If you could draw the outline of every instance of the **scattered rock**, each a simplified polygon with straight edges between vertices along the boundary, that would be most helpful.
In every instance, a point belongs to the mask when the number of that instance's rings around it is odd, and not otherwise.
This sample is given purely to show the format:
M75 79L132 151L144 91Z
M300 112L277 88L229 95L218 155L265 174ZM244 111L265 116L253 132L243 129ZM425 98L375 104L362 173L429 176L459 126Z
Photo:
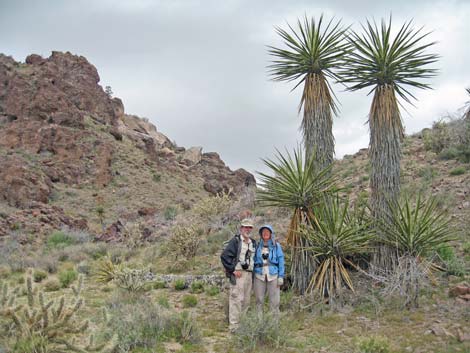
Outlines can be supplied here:
M463 296L467 294L470 294L470 286L469 286L465 284L461 284L449 289L449 295L450 297L454 297Z
M202 147L191 147L184 152L182 157L181 160L182 163L188 166L192 166L197 164L201 161L202 157Z

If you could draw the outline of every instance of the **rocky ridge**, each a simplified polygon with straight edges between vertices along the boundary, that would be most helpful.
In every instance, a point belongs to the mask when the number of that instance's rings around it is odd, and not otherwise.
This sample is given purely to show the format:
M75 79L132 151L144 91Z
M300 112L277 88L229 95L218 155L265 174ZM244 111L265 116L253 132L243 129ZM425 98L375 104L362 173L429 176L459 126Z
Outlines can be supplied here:
M44 228L41 224L46 224L46 228L57 227L60 223L69 225L78 224L87 229L87 210L81 210L82 216L73 210L61 210L61 205L51 205L59 192L71 194L78 190L89 190L91 195L118 193L119 187L140 188L128 177L125 184L116 181L126 168L121 159L132 154L144 162L142 167L153 176L178 175L181 179L180 188L197 188L199 193L214 194L230 190L236 194L255 185L254 176L242 169L231 171L216 153L202 153L202 147L183 148L176 145L147 120L125 113L122 101L107 94L99 84L100 78L96 69L85 57L59 52L53 52L47 59L34 54L27 57L24 64L0 53L0 235L6 234L13 224L22 228L32 220L34 224L29 231L34 232ZM142 207L163 207L161 200L142 199ZM48 220L40 221L32 214L55 214L55 221ZM184 201L184 193L174 196ZM185 203L196 201L192 198ZM55 207L53 212L49 206Z

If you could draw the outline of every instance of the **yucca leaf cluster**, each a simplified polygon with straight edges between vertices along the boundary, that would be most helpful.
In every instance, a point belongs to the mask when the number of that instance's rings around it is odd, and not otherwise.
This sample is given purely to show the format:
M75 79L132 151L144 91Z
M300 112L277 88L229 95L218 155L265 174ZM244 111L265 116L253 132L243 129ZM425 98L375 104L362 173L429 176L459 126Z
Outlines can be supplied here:
M315 210L316 215L312 224L304 228L303 232L309 240L309 250L319 262L317 269L310 282L309 291L332 298L341 294L343 285L354 291L353 284L346 265L356 266L351 260L352 258L370 251L369 242L373 235L370 226L370 221L363 218L362 210L350 210L348 199L342 202L337 195L324 200Z

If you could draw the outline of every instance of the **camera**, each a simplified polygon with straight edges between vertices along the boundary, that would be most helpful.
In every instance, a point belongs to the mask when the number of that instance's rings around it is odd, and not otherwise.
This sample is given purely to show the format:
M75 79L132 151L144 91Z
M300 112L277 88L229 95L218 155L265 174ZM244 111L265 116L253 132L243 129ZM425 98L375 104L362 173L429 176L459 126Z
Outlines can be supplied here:
M265 253L266 254L262 254L262 256L263 260L267 260L269 256L269 254Z
M249 264L245 262L241 263L241 266L243 270L247 270L249 268Z

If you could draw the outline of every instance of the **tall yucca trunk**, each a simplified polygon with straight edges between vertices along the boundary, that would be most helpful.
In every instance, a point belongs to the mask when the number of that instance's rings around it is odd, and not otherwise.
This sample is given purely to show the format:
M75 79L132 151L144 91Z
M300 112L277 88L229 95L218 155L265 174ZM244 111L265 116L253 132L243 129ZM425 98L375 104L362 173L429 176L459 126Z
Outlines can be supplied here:
M306 291L310 283L312 277L315 272L317 262L306 249L310 247L310 244L308 239L300 233L301 226L303 225L310 224L309 218L313 217L313 213L310 211L307 212L297 209L292 217L287 238L287 242L291 249L291 266L290 273L292 280L292 287L295 292L303 295Z
M336 112L334 101L325 77L322 73L310 73L306 79L299 109L304 108L304 113L301 127L302 129L304 143L307 159L314 153L316 162L318 168L322 169L328 166L333 162L334 148L334 139L332 131L333 116Z
M370 184L371 191L370 200L370 205L373 218L377 221L389 221L391 213L390 207L398 202L400 190L400 175L401 143L404 133L399 109L393 86L389 85L381 85L376 88L369 116L370 136L369 155L371 167ZM389 271L393 269L396 264L396 252L391 247L381 244L381 234L377 229L377 247L372 260L373 265L382 270Z

